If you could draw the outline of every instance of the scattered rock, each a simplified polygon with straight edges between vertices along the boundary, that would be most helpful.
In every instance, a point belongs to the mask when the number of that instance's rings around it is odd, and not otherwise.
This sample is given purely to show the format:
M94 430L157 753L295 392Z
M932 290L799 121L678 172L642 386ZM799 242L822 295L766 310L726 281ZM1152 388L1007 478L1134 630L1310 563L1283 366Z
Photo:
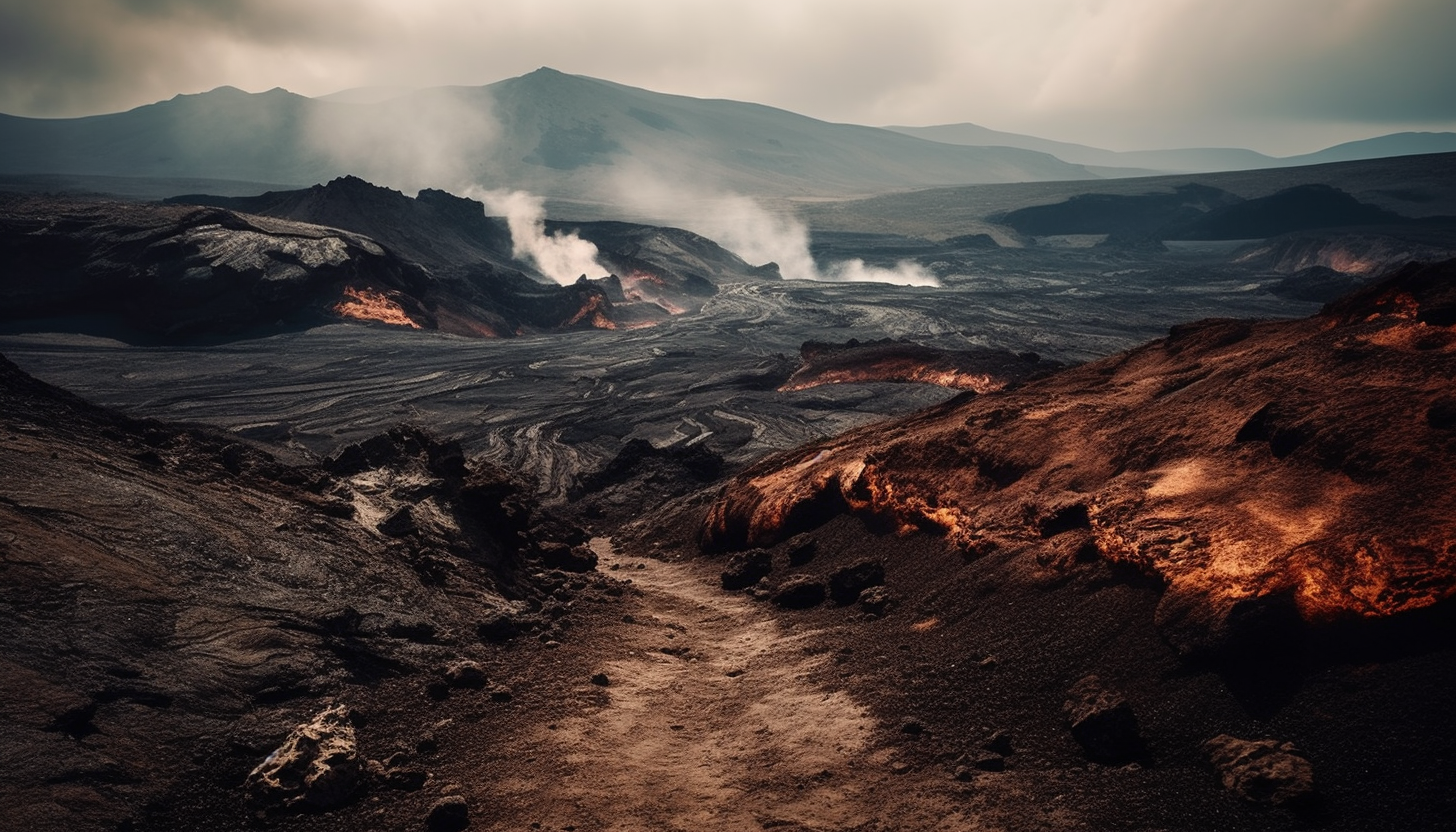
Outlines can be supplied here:
M477 624L477 635L483 641L491 643L501 643L511 640L520 634L520 627L512 617L503 612L498 612Z
M837 604L843 606L855 603L860 597L864 590L884 584L885 575L883 565L875 560L864 560L838 570L831 574L828 581L830 598Z
M901 733L912 735L919 735L923 733L925 729L924 724L919 720L912 717L902 721L899 729Z
M369 760L366 767L373 780L379 785L405 791L418 791L428 781L428 774L425 770L409 765L409 756L402 752L397 752L383 761Z
M502 685L498 685L490 691L489 697L492 701L501 703L510 702L513 698L512 690L508 687Z
M983 744L982 748L1003 756L1007 756L1013 753L1013 751L1010 735L1005 731L996 731Z
M539 545L538 549L543 565L568 572L579 573L595 570L598 560L597 555L586 545L571 546L556 542L547 542Z
M598 672L592 676L590 680L592 684L599 686L605 687L611 684L609 677L603 672Z
M1072 735L1083 748L1088 758L1096 762L1117 763L1129 761L1141 752L1142 746L1136 718L1130 706L1122 696L1106 689L1096 675L1089 675L1078 682L1069 690L1064 709Z
M788 563L792 566L801 566L812 561L817 553L817 540L809 534L803 533L790 538L785 545L785 551L788 559Z
M457 832L466 828L470 825L468 802L461 795L450 795L440 799L433 804L426 819L426 828L432 832Z
M866 589L860 593L858 600L859 605L866 613L874 615L883 615L889 609L893 602L893 596L885 586L875 586Z
M297 726L279 747L248 775L243 786L250 800L267 810L325 810L344 804L354 793L364 771L348 709L341 704L327 708L308 722Z
M726 590L741 590L752 586L772 572L772 558L770 553L763 549L752 549L744 552L737 553L730 557L721 574L722 587Z
M456 688L483 689L487 683L488 679L483 669L477 662L469 660L458 660L447 666L444 675L449 685Z
M953 776L956 781L966 782L974 779L974 771L969 767L963 765L955 768Z
M790 579L781 585L773 594L771 600L775 605L789 609L808 609L818 605L824 601L826 593L823 583L808 577L801 576Z
M1243 740L1224 734L1207 741L1203 746L1226 789L1251 802L1296 808L1308 804L1315 796L1312 764L1289 743L1271 739Z
M899 761L891 764L890 769L891 773L897 775L903 775L907 773L911 770L911 766L907 762Z
M1000 772L1005 770L1006 766L1004 757L998 754L988 752L975 755L969 760L971 766L979 771Z

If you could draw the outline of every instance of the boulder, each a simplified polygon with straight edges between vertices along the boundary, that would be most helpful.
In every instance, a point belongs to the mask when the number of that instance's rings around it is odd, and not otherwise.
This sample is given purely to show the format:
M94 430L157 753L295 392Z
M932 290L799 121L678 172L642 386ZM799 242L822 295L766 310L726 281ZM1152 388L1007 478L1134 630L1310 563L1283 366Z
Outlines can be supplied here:
M1272 739L1244 740L1225 734L1207 741L1203 746L1226 789L1251 802L1280 806L1296 807L1308 804L1315 795L1312 764L1289 743Z
M426 828L432 832L457 832L466 828L470 825L468 804L464 797L459 795L449 795L438 800L432 806L426 820Z
M343 804L351 798L359 784L364 767L346 705L338 704L325 709L311 720L296 727L278 748L248 775L243 786L250 800L268 810L326 810Z
M1119 694L1105 688L1097 676L1089 675L1078 682L1069 690L1064 710L1073 737L1083 748L1088 758L1094 761L1106 763L1121 763L1135 758L1143 749L1136 718L1129 703Z

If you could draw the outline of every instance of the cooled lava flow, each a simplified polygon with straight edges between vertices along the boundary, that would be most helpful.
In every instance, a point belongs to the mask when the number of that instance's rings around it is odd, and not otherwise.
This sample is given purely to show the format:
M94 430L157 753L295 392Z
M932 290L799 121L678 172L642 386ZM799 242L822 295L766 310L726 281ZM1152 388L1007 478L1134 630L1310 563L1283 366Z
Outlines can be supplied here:
M799 391L826 384L883 382L924 383L984 393L998 390L1037 374L1044 374L1058 365L1043 362L1033 353L1016 354L1006 351L989 349L968 351L942 350L907 341L887 339L862 343L852 339L842 345L810 341L800 347L802 364L779 389L783 391Z
M878 424L764 460L732 481L709 510L700 542L709 551L767 545L847 511L904 534L923 529L941 535L971 557L998 550L1022 556L1032 571L1098 558L1135 567L1166 584L1157 618L1170 642L1187 652L1226 647L1246 636L1238 623L1296 614L1308 624L1377 619L1430 607L1456 592L1456 260L1430 266L1414 264L1306 320L1281 322L1211 320L1174 328L1168 338L999 393L955 400L899 421Z

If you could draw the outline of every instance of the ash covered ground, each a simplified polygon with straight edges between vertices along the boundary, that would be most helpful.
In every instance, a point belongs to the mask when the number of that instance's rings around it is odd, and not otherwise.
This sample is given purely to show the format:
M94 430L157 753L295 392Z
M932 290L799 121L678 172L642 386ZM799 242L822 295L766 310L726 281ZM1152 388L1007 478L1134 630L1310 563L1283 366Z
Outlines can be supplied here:
M837 384L792 393L777 390L798 367L802 343L901 338L943 349L985 348L1035 354L1050 362L1079 363L1158 337L1174 324L1207 317L1296 317L1312 313L1319 304L1281 299L1266 291L1280 276L1230 264L1223 250L1141 256L1091 249L964 251L925 263L940 274L942 288L779 281L725 283L697 314L678 316L648 329L567 333L484 341L382 327L343 324L207 347L137 347L92 337L51 333L0 335L0 350L29 372L89 399L134 414L226 428L263 444L325 454L406 420L461 439L466 448L535 479L547 495L560 499L580 475L603 466L634 438L661 448L701 446L737 467L775 451L944 400L957 392L929 385ZM907 240L862 237L855 251L873 261L877 246L898 257Z

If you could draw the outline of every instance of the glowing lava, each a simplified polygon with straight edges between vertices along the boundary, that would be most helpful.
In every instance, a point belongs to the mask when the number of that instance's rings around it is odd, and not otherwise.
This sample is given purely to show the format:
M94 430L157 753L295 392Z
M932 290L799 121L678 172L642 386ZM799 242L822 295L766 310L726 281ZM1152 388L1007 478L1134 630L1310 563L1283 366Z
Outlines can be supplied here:
M365 321L372 321L392 325L420 329L420 325L408 316L401 305L384 292L368 288L344 287L343 298L331 308L333 312L343 318Z

